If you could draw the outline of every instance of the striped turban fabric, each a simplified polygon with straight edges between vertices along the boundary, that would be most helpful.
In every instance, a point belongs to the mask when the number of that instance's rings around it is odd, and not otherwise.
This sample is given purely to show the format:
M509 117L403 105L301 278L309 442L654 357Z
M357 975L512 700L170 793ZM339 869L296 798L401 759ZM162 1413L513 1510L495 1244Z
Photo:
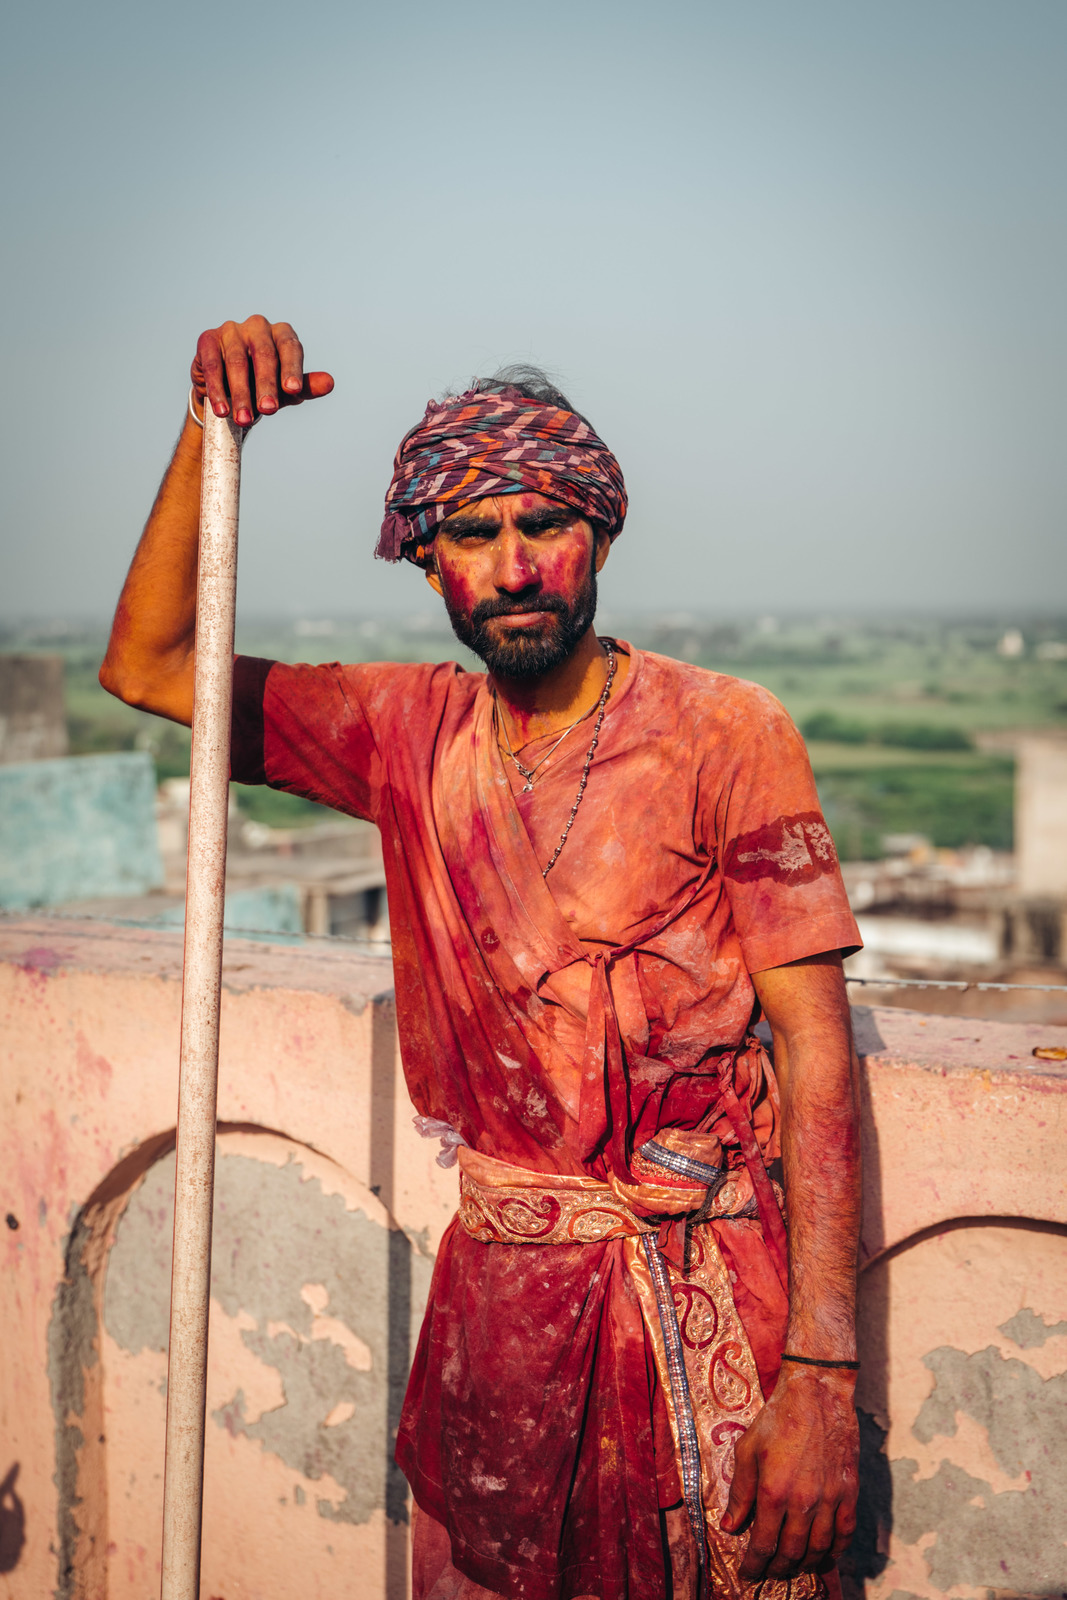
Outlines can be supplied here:
M406 435L397 451L376 556L395 563L402 555L421 564L440 524L447 517L481 498L526 491L537 493L575 509L589 521L606 527L612 539L621 531L628 506L622 472L612 452L580 416L551 404L528 399L509 385L494 393L470 391L442 402L429 402L423 420Z

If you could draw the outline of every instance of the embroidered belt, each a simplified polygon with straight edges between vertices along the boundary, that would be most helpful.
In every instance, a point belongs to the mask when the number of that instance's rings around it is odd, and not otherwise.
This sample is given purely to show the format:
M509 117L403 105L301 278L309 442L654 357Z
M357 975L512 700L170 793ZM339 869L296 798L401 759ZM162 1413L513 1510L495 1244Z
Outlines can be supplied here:
M825 1600L826 1586L816 1574L749 1585L738 1575L748 1537L723 1534L718 1527L727 1503L736 1443L764 1404L754 1358L734 1303L728 1272L707 1218L756 1214L751 1188L743 1176L727 1176L697 1224L689 1226L686 1270L682 1272L659 1247L660 1220L638 1216L609 1184L586 1178L562 1178L516 1169L461 1150L460 1223L471 1237L482 1242L553 1245L624 1240L624 1258L640 1303L665 1398L681 1476L684 1500L697 1554L700 1596L721 1600L818 1600ZM667 1169L678 1178L711 1184L723 1177L721 1170L648 1141L639 1153L646 1163Z
M608 1185L598 1186L603 1192L594 1196L584 1191L517 1188L488 1189L474 1183L465 1172L461 1174L459 1216L468 1235L481 1242L558 1244L599 1242L636 1236L648 1231L655 1232L658 1225L640 1219L615 1197Z
M461 1155L459 1219L469 1236L482 1242L559 1244L592 1243L659 1233L661 1219L640 1218L618 1191L607 1184L588 1179L576 1180L577 1186L564 1185L541 1174L524 1174L523 1184L481 1184L469 1174L466 1159ZM710 1203L701 1208L701 1221L758 1216L758 1209L746 1173L724 1177ZM672 1159L660 1162L656 1142L648 1141L637 1154L647 1163L656 1162L677 1175L708 1186L723 1175L723 1170L662 1149ZM674 1197L664 1190L663 1201ZM652 1191L652 1204L658 1191Z

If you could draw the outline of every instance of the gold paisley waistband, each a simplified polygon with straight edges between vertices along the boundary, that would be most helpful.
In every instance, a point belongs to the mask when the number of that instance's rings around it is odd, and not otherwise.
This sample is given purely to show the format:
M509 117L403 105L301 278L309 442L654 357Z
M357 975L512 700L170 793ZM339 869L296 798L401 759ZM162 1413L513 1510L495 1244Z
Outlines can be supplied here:
M675 1210L670 1189L644 1184L636 1189L583 1177L554 1176L519 1168L464 1148L460 1152L460 1222L470 1237L482 1242L540 1244L597 1243L658 1232L666 1214ZM753 1209L751 1185L744 1171L725 1180L716 1192L713 1204L702 1213L702 1220L747 1214ZM699 1191L687 1193L687 1209L695 1209L702 1197ZM631 1195L640 1202L644 1216L630 1204Z
M607 1185L597 1185L596 1191L549 1187L484 1187L461 1172L459 1218L469 1237L483 1242L552 1244L593 1243L634 1236L658 1229L658 1224L639 1218L618 1200Z

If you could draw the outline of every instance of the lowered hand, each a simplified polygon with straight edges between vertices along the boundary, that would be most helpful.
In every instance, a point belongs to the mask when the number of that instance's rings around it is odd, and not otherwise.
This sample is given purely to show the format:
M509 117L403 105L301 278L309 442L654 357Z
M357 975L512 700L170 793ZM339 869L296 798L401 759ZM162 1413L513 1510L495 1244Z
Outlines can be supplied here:
M740 1576L751 1583L766 1578L787 1578L837 1560L845 1550L856 1526L859 1438L853 1399L855 1373L784 1365L773 1394L736 1446L735 1467L728 1505L720 1526L726 1533L740 1533L756 1507Z

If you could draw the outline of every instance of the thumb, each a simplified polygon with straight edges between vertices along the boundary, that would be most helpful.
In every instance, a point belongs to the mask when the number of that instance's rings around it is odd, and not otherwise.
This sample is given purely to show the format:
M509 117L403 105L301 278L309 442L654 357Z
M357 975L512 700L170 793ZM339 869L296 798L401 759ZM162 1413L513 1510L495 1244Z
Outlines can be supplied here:
M323 397L331 393L335 386L333 375L323 371L313 371L304 374L300 393L290 394L283 389L279 397L282 407L302 404L305 400Z
M722 1531L729 1533L737 1533L744 1527L755 1504L758 1478L758 1470L754 1452L741 1449L740 1444L735 1457L734 1475L732 1479L727 1507L720 1524Z
M307 398L317 398L322 397L330 393L335 385L332 375L323 371L311 371L304 376L303 395Z

